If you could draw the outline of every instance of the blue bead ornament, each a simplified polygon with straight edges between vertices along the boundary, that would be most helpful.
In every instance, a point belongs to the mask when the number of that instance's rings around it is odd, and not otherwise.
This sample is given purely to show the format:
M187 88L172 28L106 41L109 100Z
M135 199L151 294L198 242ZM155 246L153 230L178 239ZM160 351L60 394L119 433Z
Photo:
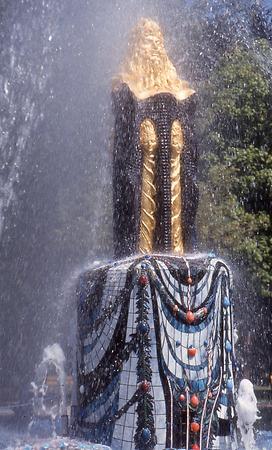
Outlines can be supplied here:
M185 383L184 378L183 380L182 378L178 380L178 384L181 389L183 389L185 385Z
M182 346L181 345L181 341L180 340L176 340L176 347Z
M226 387L228 390L232 390L233 388L233 381L230 379L228 379L226 383Z
M223 304L224 308L228 308L230 305L230 301L228 297L226 295L223 300Z
M203 392L206 388L206 384L204 380L200 379L198 380L193 380L191 383L191 390L194 392Z
M206 348L208 345L208 341L206 340L204 340L204 343L203 343Z
M206 388L206 382L205 384L204 380L200 379L202 380L198 380L198 388L199 392L203 392Z
M142 269L145 270L149 267L148 266L146 263L142 263L141 266Z
M191 388L193 392L198 392L199 390L199 384L198 380L193 380L191 383Z
M228 405L228 399L226 395L222 394L219 399L219 403L227 407Z
M150 440L151 436L151 432L150 432L149 428L144 428L141 433L141 437L144 442L146 443Z
M230 342L230 341L227 340L225 344L225 346L226 352L230 353L232 350L232 346Z
M145 322L139 322L137 326L137 331L141 333L142 334L146 334L149 330L149 325Z

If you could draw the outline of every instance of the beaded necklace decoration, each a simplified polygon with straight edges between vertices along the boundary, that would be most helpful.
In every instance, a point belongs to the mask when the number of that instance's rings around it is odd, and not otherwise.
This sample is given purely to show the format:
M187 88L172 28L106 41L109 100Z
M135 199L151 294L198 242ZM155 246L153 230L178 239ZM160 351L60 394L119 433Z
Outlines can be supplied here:
M210 258L189 260L171 257L152 256L148 258L134 258L119 267L112 265L101 271L100 277L94 276L95 282L86 283L92 287L80 307L79 318L82 351L79 377L81 389L80 397L81 411L77 432L81 437L89 437L94 441L103 435L103 443L118 448L144 450L159 449L162 441L167 448L191 448L192 444L202 449L211 448L221 425L226 422L230 425L234 416L233 366L234 362L231 311L231 280L227 266L222 261ZM98 315L93 309L91 316L87 314L89 306L101 288L100 283L104 283L101 304L107 298L111 298L111 304L105 308L97 306ZM164 410L164 430L158 427L158 408ZM99 339L97 359L89 359L90 350L94 350ZM130 445L125 439L126 426L131 429ZM118 274L120 281L117 289L111 284ZM86 328L86 316L91 318ZM81 285L80 292L88 290ZM134 421L129 421L130 415Z

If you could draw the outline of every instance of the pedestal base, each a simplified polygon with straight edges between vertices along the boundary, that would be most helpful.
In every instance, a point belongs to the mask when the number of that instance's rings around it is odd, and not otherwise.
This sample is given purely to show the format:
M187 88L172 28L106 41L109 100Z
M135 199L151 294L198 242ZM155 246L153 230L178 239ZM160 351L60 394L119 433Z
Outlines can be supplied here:
M113 450L151 449L155 448L159 450L189 448L202 442L202 449L215 448L213 442L217 436L229 441L234 439L234 388L233 365L234 361L231 286L231 277L229 269L223 261L209 256L175 257L163 255L153 255L146 257L138 257L103 266L85 274L80 280L78 304L78 414L76 422L76 432L79 437L111 446Z

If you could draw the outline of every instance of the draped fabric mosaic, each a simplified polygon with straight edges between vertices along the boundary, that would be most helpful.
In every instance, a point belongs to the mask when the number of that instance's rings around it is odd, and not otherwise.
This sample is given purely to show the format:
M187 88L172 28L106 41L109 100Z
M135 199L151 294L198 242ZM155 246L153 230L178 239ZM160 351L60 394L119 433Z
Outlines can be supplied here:
M85 274L80 281L78 303L79 354L78 359L78 402L77 435L89 440L111 446L112 450L191 449L195 445L201 449L220 448L220 436L232 436L233 431L234 403L233 372L234 364L231 288L231 278L229 270L225 263L213 257L179 257L155 255L147 257L136 257L104 266Z

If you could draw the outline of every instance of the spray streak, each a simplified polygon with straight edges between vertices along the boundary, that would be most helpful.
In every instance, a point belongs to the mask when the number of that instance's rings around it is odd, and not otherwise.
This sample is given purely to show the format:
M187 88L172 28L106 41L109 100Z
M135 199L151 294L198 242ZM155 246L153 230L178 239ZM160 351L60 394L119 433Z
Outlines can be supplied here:
M31 137L39 122L43 117L41 110L41 105L44 101L47 85L51 75L53 59L51 55L57 28L57 17L59 17L59 6L48 4L44 5L41 14L43 20L38 30L34 25L35 17L33 16L30 23L23 13L20 22L15 21L7 43L5 38L5 45L1 50L1 59L7 63L2 65L2 71L0 75L0 98L1 102L0 143L1 152L0 161L0 239L3 232L7 211L16 200L16 186L20 181L20 173L22 165L22 161L26 156ZM39 41L42 48L33 49L33 43Z

